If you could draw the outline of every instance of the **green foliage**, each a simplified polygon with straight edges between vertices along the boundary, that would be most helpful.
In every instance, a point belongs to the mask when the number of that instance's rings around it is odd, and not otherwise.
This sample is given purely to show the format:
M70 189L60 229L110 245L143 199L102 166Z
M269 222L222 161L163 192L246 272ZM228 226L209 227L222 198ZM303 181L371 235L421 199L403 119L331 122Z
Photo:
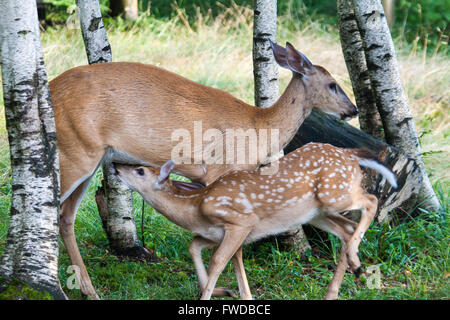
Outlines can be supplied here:
M413 45L427 48L431 52L435 50L445 50L448 39L448 22L450 18L450 0L397 0L395 8L395 23L392 30L394 36L403 38ZM157 19L169 19L183 13L189 23L195 23L198 18L198 14L216 16L235 6L253 7L253 0L151 0L138 0L139 12L148 12ZM290 24L315 23L320 22L325 29L335 29L337 22L337 10L335 1L323 0L278 0L278 15L291 17ZM51 6L48 11L47 20L54 22L64 22L75 9L75 0L44 0ZM109 18L109 0L100 0L101 11L106 24L115 23ZM123 20L118 23L124 24ZM121 20L120 16L116 19Z
M48 10L47 17L46 15L46 20L59 23L67 21L68 17L73 13L76 8L75 0L44 0L44 3L46 3ZM100 7L102 14L104 17L108 16L109 8L109 0L99 0Z
M450 0L401 0L396 2L396 9L395 13L396 17L394 28L394 35L403 37L410 43L416 43L425 48L432 50L438 50L443 44L445 50L448 43L448 38L449 34L448 25L450 17Z

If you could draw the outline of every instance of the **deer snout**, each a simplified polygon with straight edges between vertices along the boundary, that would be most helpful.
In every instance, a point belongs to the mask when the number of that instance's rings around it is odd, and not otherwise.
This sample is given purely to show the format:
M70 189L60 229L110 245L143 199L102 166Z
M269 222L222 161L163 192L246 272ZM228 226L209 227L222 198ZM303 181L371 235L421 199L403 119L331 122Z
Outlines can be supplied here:
M346 120L346 121L350 120L358 115L359 112L357 107L356 106L352 104L348 111L345 112L341 114L341 120Z

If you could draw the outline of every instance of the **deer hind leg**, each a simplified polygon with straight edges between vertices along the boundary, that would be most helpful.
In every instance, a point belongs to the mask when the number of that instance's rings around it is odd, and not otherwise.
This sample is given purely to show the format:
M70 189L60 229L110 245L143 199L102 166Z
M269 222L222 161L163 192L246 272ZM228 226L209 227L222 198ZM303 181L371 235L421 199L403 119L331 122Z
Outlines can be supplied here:
M201 300L209 300L212 294L219 276L225 267L228 262L233 256L243 243L245 239L251 230L251 228L247 227L237 227L233 226L233 227L226 229L224 237L220 245L215 251L212 256L208 270L208 279L206 287L202 294Z
M351 238L348 242L348 262L350 267L355 275L359 276L361 269L361 264L358 257L358 248L361 241L365 233L373 220L376 213L377 208L378 200L374 195L367 194L363 194L361 197L362 206L361 213L362 211L361 218L356 229Z
M333 300L337 299L340 286L348 266L347 259L347 243L351 238L357 226L356 223L338 214L329 214L318 217L309 223L323 230L331 233L335 235L340 239L342 244L339 262L338 262L335 273L329 285L325 298L327 300Z
M200 288L202 294L204 290L208 281L208 275L204 266L202 258L202 250L206 248L212 248L217 245L213 242L208 240L200 236L195 236L190 245L189 250L193 260L195 266ZM229 289L220 287L216 287L213 291L212 296L217 297L223 297L225 296L236 297L236 294Z
M97 300L99 298L92 284L86 268L78 248L74 231L74 222L76 214L76 211L83 196L90 182L90 178L88 178L72 192L72 194L63 202L61 206L60 229L60 233L68 253L71 263L79 268L79 278L76 271L77 280L80 285L81 292L89 298Z
M252 297L250 289L248 283L246 275L242 257L242 245L236 252L232 258L236 275L237 277L241 299L244 300L252 300Z

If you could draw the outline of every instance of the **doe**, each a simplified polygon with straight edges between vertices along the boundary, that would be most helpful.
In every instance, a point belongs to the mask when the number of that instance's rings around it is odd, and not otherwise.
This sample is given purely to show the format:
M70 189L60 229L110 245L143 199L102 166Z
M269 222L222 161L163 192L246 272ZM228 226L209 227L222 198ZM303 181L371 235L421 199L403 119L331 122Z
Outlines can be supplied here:
M359 245L376 212L378 200L375 196L365 192L361 185L362 172L360 166L372 168L386 178L393 187L397 187L395 174L380 162L378 157L363 149L343 149L328 144L310 143L279 159L279 172L272 175L263 175L264 167L251 171L235 171L225 175L207 187L196 190L188 190L189 184L169 180L169 175L175 165L171 159L160 168L138 166L115 165L117 175L133 189L140 193L149 204L173 222L191 231L195 236L189 249L195 265L202 294L201 299L210 299L211 295L218 296L228 295L229 291L223 288L215 288L218 277L232 257L242 300L252 298L246 277L242 257L242 245L253 242L267 236L281 233L303 224L308 223L340 238L342 245L340 259L334 276L328 288L325 299L336 299L341 282L348 266L355 275L359 276L361 264L357 254ZM204 266L201 254L202 248L217 247L213 253L207 272ZM358 224L341 214L348 210L361 210L361 218Z

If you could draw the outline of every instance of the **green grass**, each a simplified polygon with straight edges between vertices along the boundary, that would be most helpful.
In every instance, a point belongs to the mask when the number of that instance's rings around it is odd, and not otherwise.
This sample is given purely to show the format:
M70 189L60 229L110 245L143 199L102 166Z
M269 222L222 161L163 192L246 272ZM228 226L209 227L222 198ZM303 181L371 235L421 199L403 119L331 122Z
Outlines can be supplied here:
M341 299L449 299L449 200L450 181L448 84L450 64L447 58L441 54L423 55L423 51L396 39L402 78L416 122L428 172L444 208L441 214L425 212L414 218L395 218L386 225L373 224L360 247L361 261L367 265L379 265L381 272L382 288L370 290L362 280L357 282L352 274L346 274L340 293ZM251 53L252 26L251 22L252 12L249 8L236 7L214 17L203 16L201 22L186 24L180 16L163 20L143 16L134 24L120 20L107 28L115 61L137 61L158 65L201 83L223 89L248 102L253 103L253 81ZM98 172L78 212L75 229L80 250L95 287L102 299L198 299L198 292L195 271L187 249L192 235L146 206L144 233L147 247L155 252L161 260L155 264L120 259L109 253L108 242L95 206L94 194L102 176ZM245 264L252 293L258 299L322 299L334 271L340 245L335 237L319 234L310 240L313 248L303 259L292 250L282 250L280 243L272 242L246 247L244 251ZM336 32L313 21L296 22L291 17L283 16L279 18L278 39L282 44L287 40L293 43L315 63L326 67L350 94L351 88ZM87 63L82 39L79 31L69 31L59 27L43 33L42 40L47 69L50 79L70 68ZM0 110L0 254L4 247L8 225L11 190L11 174L3 106ZM65 248L60 241L60 276L63 287L71 299L83 298L78 290L66 289L67 268L70 264ZM229 264L219 279L219 285L231 288L237 292L237 283L232 268ZM280 69L280 82L282 91L290 79L290 73ZM140 198L135 194L136 221L140 221ZM138 235L142 230L138 222Z

